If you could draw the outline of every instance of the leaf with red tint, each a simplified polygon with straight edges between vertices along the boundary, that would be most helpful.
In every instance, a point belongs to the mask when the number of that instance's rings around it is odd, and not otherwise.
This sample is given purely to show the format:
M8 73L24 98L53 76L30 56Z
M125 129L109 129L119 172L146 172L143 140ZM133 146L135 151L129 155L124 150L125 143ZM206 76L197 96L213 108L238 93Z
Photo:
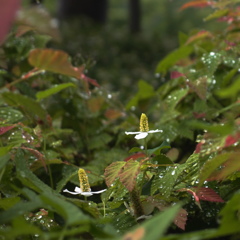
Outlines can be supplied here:
M227 136L227 139L226 137L224 147L226 147L230 146L234 144L240 140L240 133L236 133L238 134L232 135Z
M83 74L81 74L81 79L85 80L86 81L97 87L101 87L100 86L95 79L90 78Z
M140 171L140 163L136 161L132 160L129 160L125 165L123 171L119 174L120 180L125 187L130 191L132 191L136 183L136 178L138 174Z
M180 9L181 10L191 7L200 8L206 7L210 5L212 5L211 1L207 0L197 0L193 1L183 4Z
M108 118L110 120L115 120L120 117L124 115L124 113L118 110L113 109L109 109L107 110L106 110L105 114L104 114L106 118Z
M123 169L123 168L126 163L127 162L121 161L116 161L118 162L114 162L108 166L105 170L104 176L105 174L105 180L108 187L119 177L119 172L120 174Z
M74 77L78 79L82 79L96 86L99 86L96 81L96 80L89 78L83 74L83 67L76 67L72 66L69 59L69 55L65 52L60 50L48 49L35 49L30 52L28 59L29 63L36 68L52 72L69 76Z
M173 79L178 78L184 76L185 76L185 75L177 71L172 71L170 74L170 79Z
M0 15L0 45L4 40L4 39L8 32L10 28L13 21L14 21L17 10L20 8L21 1L17 0L1 0Z
M194 153L200 153L201 152L201 148L204 143L200 142L196 145L196 147Z
M41 161L44 168L46 172L48 172L47 169L46 163L44 157L44 155L37 150L32 148L26 147L20 147L20 148L28 151L32 153L37 159Z
M96 97L93 97L88 100L87 101L87 105L89 110L93 113L94 113L98 112L101 108L104 102L104 98L100 96Z
M122 239L123 240L140 240L144 239L146 232L144 228L142 227L138 227L137 229L132 232L129 232L124 235Z
M176 216L174 220L174 224L180 228L180 229L185 230L186 220L187 222L187 216L188 214L186 210L182 208L181 208L177 215Z
M206 117L206 113L199 113L193 112L193 114L194 118L198 119L205 118Z
M224 201L213 189L204 187L200 187L202 188L197 189L199 188L192 188L197 190L196 193L200 200L208 201L213 202L221 202L223 203Z
M229 158L221 167L221 169L214 172L211 175L208 179L208 181L213 181L215 180L220 181L225 179L232 174L238 171L240 171L240 160L239 162L237 158Z
M187 40L186 44L188 44L201 39L208 38L212 38L213 36L210 32L203 30L201 31L196 34L192 36Z
M194 81L191 81L187 82L188 85L190 89L198 95L201 100L206 100L207 92L207 77L203 76L205 77L200 77Z
M200 200L200 199L196 192L191 189L187 188L183 188L176 191L181 192L187 192L191 194L191 196L192 194L195 200L196 205L201 209Z
M146 154L144 153L138 152L140 153L136 153L124 159L125 163L126 162L132 159L133 160L146 157Z
M0 135L1 135L15 127L17 125L12 125L8 126L0 127Z

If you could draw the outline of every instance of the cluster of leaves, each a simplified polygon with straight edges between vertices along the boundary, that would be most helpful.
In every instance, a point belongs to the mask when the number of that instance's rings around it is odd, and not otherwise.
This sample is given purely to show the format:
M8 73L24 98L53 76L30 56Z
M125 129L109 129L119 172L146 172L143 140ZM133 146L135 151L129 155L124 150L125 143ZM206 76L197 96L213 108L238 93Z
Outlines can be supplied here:
M47 48L50 40L50 33L29 24L28 19L23 17L16 28L1 47L0 96L1 145L0 150L0 209L1 239L151 239L211 239L224 236L235 237L239 232L239 213L240 209L239 174L240 165L238 160L239 152L240 127L239 116L240 104L238 95L239 87L238 61L240 36L239 29L239 10L234 1L211 1L197 0L183 5L182 9L193 7L212 7L214 11L206 20L218 19L225 29L217 33L196 30L188 35L181 33L179 37L180 47L161 60L156 69L161 86L157 89L141 79L138 84L138 91L124 108L117 100L115 95L100 87L97 81L87 76L84 65L75 67L65 51ZM84 168L88 174L90 184L93 190L100 190L107 184L107 191L101 194L101 198L96 195L84 200L80 197L74 197L61 193L64 187L72 188L79 185L77 171L79 167ZM150 129L159 128L163 132L150 135L146 139L136 142L133 137L124 135L124 131L138 129L138 117L141 112L146 112L150 120ZM139 143L145 147L136 147ZM51 35L54 39L58 34Z

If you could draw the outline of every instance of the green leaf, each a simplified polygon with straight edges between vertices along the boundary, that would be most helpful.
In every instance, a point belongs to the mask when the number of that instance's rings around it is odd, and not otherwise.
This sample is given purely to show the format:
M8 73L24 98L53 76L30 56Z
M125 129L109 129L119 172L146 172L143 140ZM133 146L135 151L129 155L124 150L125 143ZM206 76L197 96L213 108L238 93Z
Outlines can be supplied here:
M208 21L213 19L222 17L223 16L227 15L227 14L229 11L229 9L219 9L221 10L217 10L209 15L205 18L204 17L204 21Z
M116 161L118 162L114 162L108 166L105 170L105 173L104 174L106 179L105 180L108 187L119 177L119 175L123 169L124 165L125 167L126 162L122 161Z
M148 149L147 152L148 155L152 155L153 154L158 155L160 154L162 149L171 148L170 144L168 142L164 141L160 146L153 149Z
M64 84L59 84L52 87L44 91L39 91L36 95L37 100L41 100L50 96L57 93L66 88L71 87L76 87L76 85L72 83L62 83Z
M139 101L148 99L154 96L155 94L153 86L146 82L142 80L141 79L138 83L138 91L136 95L129 101L126 107L128 109L133 106L137 106Z
M219 134L223 136L225 136L231 133L232 133L234 125L230 123L222 124L210 124L205 122L199 121L189 121L189 125L192 127L199 129L205 130L211 132Z
M237 192L227 203L221 211L220 214L221 217L220 226L216 234L213 235L213 237L220 236L222 236L240 232L240 227L239 229L240 223L240 218L239 214L240 210L240 192Z
M153 180L151 188L151 195L152 195L157 191L158 191L165 197L163 198L168 198L173 190L177 182L178 178L182 172L186 167L185 165L178 165L174 166L171 166L167 167L167 169L164 175L165 176L159 175L155 175L155 178Z
M9 209L15 205L21 200L20 197L11 197L7 198L1 198L0 201L0 208L4 209L5 210Z
M6 122L7 123L14 123L18 122L23 119L24 115L21 112L10 107L0 107L0 119Z
M125 234L123 239L138 239L157 240L162 239L162 238L164 234L172 223L175 217L178 213L181 207L180 203L175 205L171 207L169 208L168 208L161 213L144 222L143 224L136 228L132 231L126 234ZM140 238L137 237L141 236L140 237Z
M28 59L29 63L33 66L39 68L37 69L45 70L56 73L71 76L79 79L80 78L83 71L83 68L76 68L72 66L69 60L69 55L63 51L59 50L49 49L35 49L30 52Z
M68 181L70 181L71 178L77 175L78 168L76 167L70 166L68 167L67 167L61 179L58 183L56 189L57 192L60 192L65 185L66 185Z
M156 72L159 73L161 73L165 75L166 73L169 69L171 67L178 61L184 58L185 58L191 54L193 50L193 47L189 45L187 46L185 45L173 51L169 54L161 61L159 63L157 66Z
M33 99L26 96L24 96L20 94L15 94L10 92L6 92L2 94L2 96L6 103L15 107L19 107L20 109L24 109L33 119L36 115L37 116L44 121L46 120L47 113L46 112L38 102Z
M132 191L136 184L136 180L138 173L139 175L140 169L140 164L139 162L134 160L130 160L125 164L124 169L120 172L119 176L120 180L125 187L130 191Z
M14 218L12 224L13 225L9 228L5 228L4 230L6 231L0 231L0 235L6 239L14 239L21 238L22 235L24 238L28 235L41 235L42 231L36 226L27 222L25 218L22 216L17 216L19 217Z
M8 154L11 150L13 146L7 146L5 147L0 147L0 158L3 157ZM1 164L0 167L1 169Z
M138 147L134 147L130 149L129 152L130 153L140 152L144 152L144 150Z
M233 83L229 86L222 89L220 89L215 92L216 94L217 95L222 98L233 98L239 93L240 89L240 78L237 78L237 79L233 81Z
M206 179L207 181L208 177L210 177L212 173L216 171L216 169L228 160L231 159L237 161L239 156L239 152L227 152L229 153L225 153L218 155L212 159L209 159L203 166L200 171L199 178L199 186L200 188Z

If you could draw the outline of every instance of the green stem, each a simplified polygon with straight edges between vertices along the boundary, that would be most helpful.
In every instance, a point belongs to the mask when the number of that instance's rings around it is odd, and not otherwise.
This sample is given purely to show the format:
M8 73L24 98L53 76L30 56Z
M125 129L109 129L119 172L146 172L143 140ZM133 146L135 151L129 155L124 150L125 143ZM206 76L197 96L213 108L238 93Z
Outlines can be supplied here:
M43 145L44 143L43 149L45 157L47 167L49 175L50 181L50 185L53 190L53 188L54 187L52 173L50 165L48 159L46 152L46 140L44 136Z
M140 217L140 216L144 215L144 212L140 198L140 196L139 191L136 186L135 186L133 190L129 192L130 196L130 200L132 204L134 210L134 214L136 218Z

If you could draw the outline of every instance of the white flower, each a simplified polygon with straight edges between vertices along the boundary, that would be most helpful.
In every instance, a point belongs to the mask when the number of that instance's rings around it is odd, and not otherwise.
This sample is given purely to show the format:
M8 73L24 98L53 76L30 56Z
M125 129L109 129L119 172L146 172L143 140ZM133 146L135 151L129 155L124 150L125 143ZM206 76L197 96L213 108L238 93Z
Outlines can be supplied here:
M135 132L125 132L126 135L133 134L137 135L134 137L137 139L142 139L147 137L149 133L164 132L161 130L155 129L157 130L153 130L142 132L143 131Z
M72 192L66 189L63 190L63 192L65 192L75 195L79 194L82 195L89 197L87 196L92 196L94 194L99 194L107 190L108 189L104 189L99 191L93 192L91 191L87 192L83 192L81 188L77 187L75 187L74 192Z

